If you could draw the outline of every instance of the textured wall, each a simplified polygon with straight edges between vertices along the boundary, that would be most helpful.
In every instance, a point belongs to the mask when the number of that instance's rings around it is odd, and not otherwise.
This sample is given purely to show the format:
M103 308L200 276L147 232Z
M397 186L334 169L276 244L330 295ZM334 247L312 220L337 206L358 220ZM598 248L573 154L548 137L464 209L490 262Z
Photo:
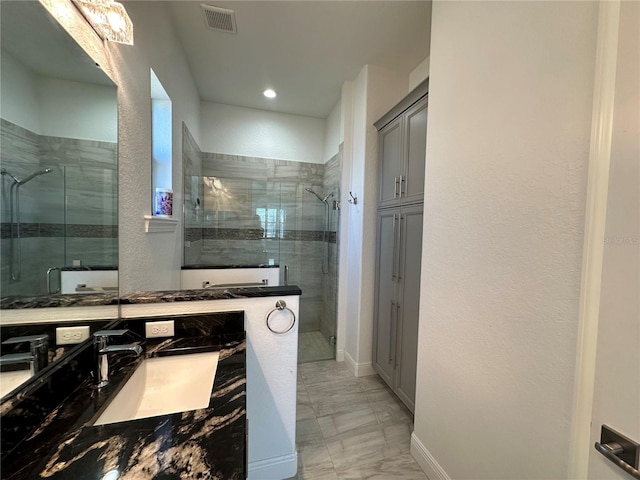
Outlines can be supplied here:
M588 154L589 148L598 4L591 2L434 2L430 70L430 90L419 346L414 446L423 447L452 479L543 478L566 478L567 472L578 318Z

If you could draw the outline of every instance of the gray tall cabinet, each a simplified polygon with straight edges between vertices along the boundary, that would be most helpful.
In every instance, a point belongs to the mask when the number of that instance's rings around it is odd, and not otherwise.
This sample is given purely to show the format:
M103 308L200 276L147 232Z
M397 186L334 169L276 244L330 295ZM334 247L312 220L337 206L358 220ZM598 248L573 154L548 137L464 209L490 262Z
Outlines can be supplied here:
M379 133L379 174L380 180L378 206L374 336L373 360L374 368L413 413L415 402L418 329L422 240L428 87L428 80L420 85L388 113L375 123Z

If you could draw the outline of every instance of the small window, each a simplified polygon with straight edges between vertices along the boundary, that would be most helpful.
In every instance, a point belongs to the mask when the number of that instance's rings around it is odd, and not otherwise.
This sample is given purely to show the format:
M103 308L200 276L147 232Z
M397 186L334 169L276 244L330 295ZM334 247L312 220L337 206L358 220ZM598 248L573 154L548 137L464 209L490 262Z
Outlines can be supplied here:
M286 213L285 209L277 208L256 208L256 213L260 218L261 222L261 226L264 231L265 238L284 238L286 218Z

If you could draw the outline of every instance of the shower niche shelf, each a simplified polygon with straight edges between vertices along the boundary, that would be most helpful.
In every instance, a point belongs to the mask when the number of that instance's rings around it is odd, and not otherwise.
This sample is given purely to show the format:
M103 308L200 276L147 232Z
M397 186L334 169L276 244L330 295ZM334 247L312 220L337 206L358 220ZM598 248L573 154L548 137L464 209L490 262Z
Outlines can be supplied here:
M179 220L175 218L149 215L144 215L145 223L145 233L171 233L176 231Z

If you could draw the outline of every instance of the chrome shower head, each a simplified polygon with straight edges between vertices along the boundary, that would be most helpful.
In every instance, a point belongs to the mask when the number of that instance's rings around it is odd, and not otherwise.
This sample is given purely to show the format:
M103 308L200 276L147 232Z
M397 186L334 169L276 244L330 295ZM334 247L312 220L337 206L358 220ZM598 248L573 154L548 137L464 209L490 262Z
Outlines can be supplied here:
M312 194L322 202L325 202L325 200L324 200L311 188L305 188L306 191Z
M26 183L36 177L42 175L52 172L52 168L45 168L45 169L35 172L30 175L24 179L20 180L17 181L18 185L22 185Z

